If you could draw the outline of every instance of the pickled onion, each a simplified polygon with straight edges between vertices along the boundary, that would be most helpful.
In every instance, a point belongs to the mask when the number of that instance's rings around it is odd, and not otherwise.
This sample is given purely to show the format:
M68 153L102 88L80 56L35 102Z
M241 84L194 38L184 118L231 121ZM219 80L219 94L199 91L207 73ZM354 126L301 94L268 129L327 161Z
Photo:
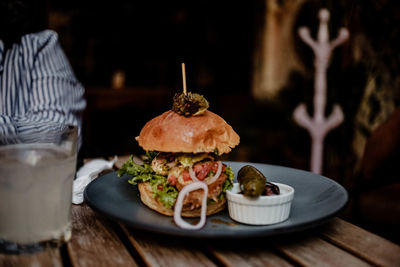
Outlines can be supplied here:
M206 184L202 182L198 181L199 182L194 182L187 185L183 187L179 194L175 205L174 212L174 220L177 225L178 226L183 229L193 230L197 230L202 228L205 224L206 220L207 202L208 188ZM203 189L204 193L202 201L201 212L200 220L198 224L194 225L188 223L182 219L181 214L182 209L183 205L183 201L185 197L188 193L198 189Z

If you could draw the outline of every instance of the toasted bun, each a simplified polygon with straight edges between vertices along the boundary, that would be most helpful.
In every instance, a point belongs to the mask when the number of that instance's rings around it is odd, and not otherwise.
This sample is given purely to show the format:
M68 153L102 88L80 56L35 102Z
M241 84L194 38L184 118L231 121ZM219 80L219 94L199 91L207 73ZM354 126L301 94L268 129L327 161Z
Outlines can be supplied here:
M195 153L208 152L206 153L218 151L218 154L229 153L233 147L239 144L239 137L229 124L227 124L224 119L212 112L207 110L199 116L186 117L182 116L170 110L150 120L142 129L137 139L141 147L147 151L176 152Z
M140 196L141 200L145 205L154 210L164 215L173 216L174 212L172 209L167 208L154 198L151 187L149 183L139 183L138 186L140 192ZM217 213L225 208L226 199L224 197L221 201L215 202L207 206L207 216L213 214ZM181 216L184 217L200 217L200 208L192 211L182 211Z

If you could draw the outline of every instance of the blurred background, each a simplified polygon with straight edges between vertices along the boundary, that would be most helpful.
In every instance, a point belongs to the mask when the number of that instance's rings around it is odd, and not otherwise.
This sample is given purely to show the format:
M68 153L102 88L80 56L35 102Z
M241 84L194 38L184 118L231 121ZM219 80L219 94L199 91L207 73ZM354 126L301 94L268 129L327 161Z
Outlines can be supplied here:
M310 169L311 142L309 133L293 121L293 111L301 101L307 104L309 114L313 114L314 75L313 52L298 36L297 31L300 26L310 27L312 37L316 38L319 21L317 15L320 8L327 8L331 13L329 24L330 38L335 39L341 26L351 31L349 40L334 50L327 74L328 83L326 116L332 113L332 104L339 103L345 114L345 121L325 137L322 174L344 185L350 192L351 200L342 217L395 241L399 241L400 210L399 199L400 188L398 176L400 123L399 101L400 69L400 4L394 1L347 1L263 0L233 1L148 1L122 0L106 1L46 0L48 27L58 32L61 43L78 78L86 88L87 107L84 119L82 158L144 153L134 139L148 120L171 108L173 94L182 91L181 62L185 62L188 90L204 95L210 101L210 110L223 117L241 137L241 144L223 159L256 162L281 165L306 170Z

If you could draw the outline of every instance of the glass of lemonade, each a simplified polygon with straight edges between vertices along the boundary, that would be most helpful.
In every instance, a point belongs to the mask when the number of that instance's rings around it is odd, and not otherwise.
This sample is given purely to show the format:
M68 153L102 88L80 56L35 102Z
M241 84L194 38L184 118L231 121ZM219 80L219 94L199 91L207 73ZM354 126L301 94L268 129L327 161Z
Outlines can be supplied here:
M70 221L72 190L72 185L76 169L77 145L77 127L53 123L19 123L21 124L0 125L0 153L0 252L11 253L31 252L41 250L48 245L57 246L69 240L71 236L71 225Z

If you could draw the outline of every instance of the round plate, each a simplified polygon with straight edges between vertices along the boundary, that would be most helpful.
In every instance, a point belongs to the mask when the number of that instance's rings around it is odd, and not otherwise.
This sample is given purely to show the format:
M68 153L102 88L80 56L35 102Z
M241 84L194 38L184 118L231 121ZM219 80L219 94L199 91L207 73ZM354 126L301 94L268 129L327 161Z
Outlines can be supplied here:
M251 165L258 169L266 176L268 181L287 184L295 188L295 195L292 203L291 212L288 220L277 224L262 226L255 226L238 223L230 219L227 209L219 213L208 217L206 225L200 230L183 230L174 223L173 218L159 214L141 203L138 188L128 183L130 176L126 175L119 178L115 172L106 174L92 181L85 189L84 196L87 203L95 210L119 222L138 229L164 234L200 238L235 238L269 236L274 235L299 231L316 226L326 221L334 216L344 207L348 200L348 193L341 185L330 179L310 172L284 167L257 163L235 162L223 162L231 167L236 174L240 168L246 165ZM187 219L187 221L197 222L199 219Z

